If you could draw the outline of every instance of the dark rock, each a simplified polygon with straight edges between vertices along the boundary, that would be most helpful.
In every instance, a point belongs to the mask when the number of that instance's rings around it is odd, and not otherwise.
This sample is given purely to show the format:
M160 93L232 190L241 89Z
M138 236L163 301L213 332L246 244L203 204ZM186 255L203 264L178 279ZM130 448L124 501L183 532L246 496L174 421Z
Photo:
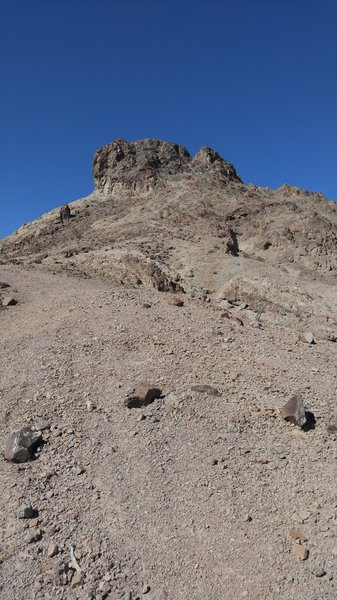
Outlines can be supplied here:
M302 428L306 425L307 421L306 412L304 408L303 401L299 395L293 395L283 407L281 413L282 418Z
M33 456L34 451L42 440L42 436L40 431L34 431L29 427L25 427L20 430L13 433L8 440L5 450L4 455L5 460L18 463L29 461Z
M200 393L206 393L209 395L219 397L221 396L221 392L214 387L206 384L196 384L198 385L194 385L190 388L194 391Z
M0 280L0 289L10 288L9 287L11 286L7 283L5 282L1 282Z
M25 505L21 506L18 510L17 515L19 519L34 519L38 517L38 510L34 509L30 504L26 506Z
M125 400L125 406L128 408L139 408L147 405L151 403L156 399L161 397L161 389L152 386L145 383L143 383L137 386L133 394Z

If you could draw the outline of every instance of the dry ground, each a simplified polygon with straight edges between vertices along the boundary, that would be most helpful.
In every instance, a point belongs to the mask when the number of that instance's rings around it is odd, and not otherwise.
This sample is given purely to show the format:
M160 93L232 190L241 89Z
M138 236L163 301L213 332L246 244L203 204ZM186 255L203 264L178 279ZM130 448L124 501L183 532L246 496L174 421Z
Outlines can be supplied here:
M268 321L262 329L253 329L246 317L240 326L233 311L228 319L222 310L199 300L186 297L182 308L169 305L170 295L155 290L118 288L98 280L79 279L11 266L0 266L0 280L10 283L19 303L0 312L1 342L0 372L1 448L12 431L24 425L43 426L45 443L37 460L19 466L1 460L1 507L0 588L2 600L92 599L193 600L262 600L334 600L337 594L337 566L336 435L327 433L326 424L336 421L337 345L320 338L314 346L298 343L296 330ZM307 408L315 414L316 427L304 433L281 419L278 411L293 392L301 392ZM163 397L144 409L127 410L122 402L140 381L149 381L163 389ZM61 586L58 574L70 560L69 544L76 546L76 555L85 578L82 586L73 587L74 581ZM290 530L295 527L304 533L310 558L302 563L293 553ZM31 503L39 512L38 523L17 518L18 507ZM222 395L199 394L190 389L196 383L214 386ZM50 543L59 546L56 556L46 556ZM32 541L38 527L40 540Z

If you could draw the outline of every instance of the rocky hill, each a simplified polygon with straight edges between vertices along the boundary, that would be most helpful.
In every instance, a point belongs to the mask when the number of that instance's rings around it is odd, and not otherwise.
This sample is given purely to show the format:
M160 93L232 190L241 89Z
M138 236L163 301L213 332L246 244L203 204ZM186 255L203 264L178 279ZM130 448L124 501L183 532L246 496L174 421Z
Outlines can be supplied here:
M96 152L93 163L94 193L70 204L70 212L55 209L0 241L0 324L1 328L0 379L0 596L5 600L233 600L335 600L337 575L336 461L337 457L337 299L336 270L337 205L317 193L306 192L287 184L276 190L244 184L233 166L209 148L202 148L193 158L181 145L155 140L132 142L117 140Z
M120 139L98 150L93 160L94 193L71 204L72 218L64 224L60 222L58 209L23 227L0 243L0 260L5 264L9 262L82 276L106 278L117 285L138 287L143 284L156 287L160 290L181 290L193 296L204 297L213 303L246 304L248 309L255 312L265 305L267 315L273 313L274 320L286 315L291 323L298 319L323 331L326 323L336 324L335 278L337 267L337 204L318 193L307 192L286 184L275 190L243 184L234 167L211 148L203 148L192 158L186 149L176 144L154 140L127 143Z

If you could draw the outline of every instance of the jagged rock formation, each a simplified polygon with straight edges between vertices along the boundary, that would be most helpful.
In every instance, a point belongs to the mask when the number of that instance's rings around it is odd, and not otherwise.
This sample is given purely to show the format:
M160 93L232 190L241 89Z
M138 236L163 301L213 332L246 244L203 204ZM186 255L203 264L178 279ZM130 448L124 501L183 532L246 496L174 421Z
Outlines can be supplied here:
M149 139L130 143L120 139L96 151L93 163L95 190L89 197L71 203L72 218L62 227L58 209L23 227L0 243L0 261L28 264L55 272L65 271L76 276L105 278L117 286L135 287L143 285L165 291L185 291L191 295L219 302L247 303L253 311L266 303L275 314L286 312L297 318L310 319L318 315L322 323L337 319L335 300L335 272L337 268L337 204L329 201L321 194L304 191L286 184L276 190L243 184L234 167L211 148L204 147L192 158L185 148L173 143Z
M103 147L96 152L93 163L93 174L96 190L105 193L110 193L117 189L124 188L140 191L150 191L160 182L168 180L189 171L199 170L216 172L226 181L241 181L232 165L221 158L219 154L210 148L202 148L193 159L185 148L177 144L154 139L148 139L136 142L127 142L123 139L119 139Z

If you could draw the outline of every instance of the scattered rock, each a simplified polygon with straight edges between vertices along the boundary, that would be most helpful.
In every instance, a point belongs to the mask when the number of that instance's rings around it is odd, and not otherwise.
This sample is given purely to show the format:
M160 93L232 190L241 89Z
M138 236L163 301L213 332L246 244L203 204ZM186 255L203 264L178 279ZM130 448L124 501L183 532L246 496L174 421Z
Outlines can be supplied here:
M21 519L32 519L38 517L38 510L34 509L30 504L28 505L19 507L17 514L18 518Z
M4 455L5 460L18 463L29 461L33 456L35 450L42 440L41 431L34 431L29 427L25 427L20 430L13 433L8 440L5 450Z
M173 297L169 300L169 304L173 306L181 307L184 306L184 300L178 297Z
M300 544L296 544L293 544L292 549L293 553L299 560L304 561L308 558L309 554L309 553L306 547Z
M26 541L28 544L33 543L35 543L41 540L42 536L42 533L40 529L38 528L36 529L34 529L28 532L26 537Z
M307 538L304 533L295 528L292 528L289 532L290 536L301 541L302 542L307 541Z
M308 520L311 514L309 511L299 511L299 513L298 513L301 520L304 521Z
M84 573L81 571L76 571L73 576L71 580L71 587L76 587L82 585L84 582Z
M210 385L206 384L196 384L198 385L193 385L190 390L200 393L207 393L207 394L212 396L219 397L221 396L221 392L214 387Z
M337 333L332 333L328 335L327 340L333 342L337 342Z
M300 340L301 341L308 344L314 344L316 343L314 334L311 332L307 332L300 334L299 338Z
M312 573L317 577L319 578L325 576L326 574L326 572L323 566L319 565L317 565L312 569Z
M255 320L254 319L251 323L251 326L254 328L261 328L261 321Z
M125 400L125 406L128 408L139 408L147 405L151 403L156 399L161 397L162 392L161 389L152 386L145 383L142 383L136 387L134 393Z
M13 306L17 304L17 300L14 297L10 296L5 296L2 300L2 305L6 307L9 306Z
M1 282L0 280L0 289L10 288L9 287L11 286L7 283L5 282Z
M256 457L256 462L260 464L268 464L269 461L267 457L263 455Z
M58 552L58 547L57 545L52 543L53 544L49 544L47 550L47 556L50 558L55 556Z
M293 395L283 407L281 413L282 418L287 421L292 423L302 428L302 427L306 425L307 421L306 413L304 407L302 399L299 395Z

